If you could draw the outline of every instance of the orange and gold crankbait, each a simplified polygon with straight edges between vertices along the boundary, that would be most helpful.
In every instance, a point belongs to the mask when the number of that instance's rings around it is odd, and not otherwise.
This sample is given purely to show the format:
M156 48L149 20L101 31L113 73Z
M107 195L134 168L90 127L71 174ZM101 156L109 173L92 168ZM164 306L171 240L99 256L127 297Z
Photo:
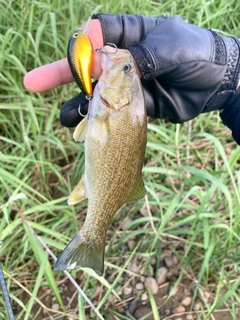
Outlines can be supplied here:
M91 73L92 71L94 52L93 47L90 39L87 34L88 25L85 30L80 29L76 29L74 33L71 37L68 46L68 52L67 56L68 58L68 62L75 80L83 93L85 94L88 99L91 99L93 90L92 85Z

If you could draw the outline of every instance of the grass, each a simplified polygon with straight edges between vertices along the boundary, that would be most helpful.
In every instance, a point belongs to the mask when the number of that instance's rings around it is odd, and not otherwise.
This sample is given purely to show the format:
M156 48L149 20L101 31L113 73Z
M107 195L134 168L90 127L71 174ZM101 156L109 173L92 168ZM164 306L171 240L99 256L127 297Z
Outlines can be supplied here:
M44 312L45 319L69 318L72 314L67 301L61 293L64 275L53 271L53 261L24 224L24 218L57 256L83 222L86 211L86 203L74 208L67 206L66 200L73 187L78 181L84 169L84 147L72 140L72 131L59 125L59 107L79 91L74 83L42 94L31 94L24 89L22 79L26 72L42 64L51 62L65 56L69 36L74 28L87 19L92 11L115 13L140 13L148 15L165 15L181 14L185 20L203 27L221 30L223 34L232 34L240 37L238 1L207 1L203 0L157 1L105 1L50 0L38 1L14 1L0 0L0 124L0 241L4 242L0 250L0 258L16 319L37 319ZM152 258L156 257L156 266L160 266L161 244L170 239L180 238L185 243L184 252L180 253L171 247L180 260L180 271L176 286L186 275L191 278L198 290L206 290L214 296L212 304L204 303L201 319L214 319L214 311L223 306L231 312L233 320L237 318L237 310L240 306L239 283L240 262L239 255L240 228L239 224L240 196L240 184L239 165L240 148L232 141L230 133L222 124L217 113L202 115L190 122L180 125L174 125L165 121L150 121L148 133L148 143L143 174L149 197L122 208L114 218L107 234L106 263L106 280L100 279L90 271L71 273L74 277L105 319L132 319L120 311L125 302L119 301L118 290L126 286L123 275L137 276L127 269L127 261L137 260L140 266L147 268ZM80 294L77 298L78 312L82 319L95 318L95 313ZM44 298L46 290L60 306L59 311L53 311ZM3 297L0 291L0 318L8 318ZM154 319L159 319L158 308L153 296L149 293ZM134 252L128 249L126 242L134 236L138 244ZM149 204L148 216L139 215L139 211ZM122 225L128 218L129 222L123 231ZM100 293L94 297L95 288L100 288Z

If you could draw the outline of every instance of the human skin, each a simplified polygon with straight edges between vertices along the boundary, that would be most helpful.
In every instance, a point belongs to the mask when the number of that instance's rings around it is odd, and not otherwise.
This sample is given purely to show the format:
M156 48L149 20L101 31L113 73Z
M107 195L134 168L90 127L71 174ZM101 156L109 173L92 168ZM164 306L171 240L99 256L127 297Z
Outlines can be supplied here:
M34 92L43 92L54 88L62 85L70 83L74 81L67 59L68 58L64 58L55 62L41 66L37 68L32 70L25 75L24 80L24 85L29 91ZM101 25L99 19L92 19L90 25L88 35L91 40L94 50L100 47L103 47L103 37ZM94 59L92 73L92 78L98 79L101 74L102 70L101 69L100 56L98 53L94 53ZM86 23L86 21L82 26L83 30ZM239 80L238 87L240 86L240 82ZM114 48L111 50L115 50Z
M32 70L25 75L24 80L24 85L29 91L34 92L43 92L54 88L74 81L67 59L68 58L64 58L55 62L42 66ZM88 36L90 37L94 50L99 47L103 47L103 37L101 25L98 19L92 19L90 25ZM98 53L94 53L94 58L92 74L92 78L98 79L102 71L101 66L100 60L100 56ZM84 29L85 23L80 27Z

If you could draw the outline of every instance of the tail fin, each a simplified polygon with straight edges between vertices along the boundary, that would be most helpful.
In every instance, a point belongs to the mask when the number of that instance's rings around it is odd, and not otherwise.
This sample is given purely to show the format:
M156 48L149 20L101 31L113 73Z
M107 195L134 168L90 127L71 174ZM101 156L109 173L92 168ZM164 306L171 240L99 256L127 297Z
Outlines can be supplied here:
M104 269L104 241L101 247L97 246L93 241L87 241L86 237L82 235L82 231L79 231L63 251L55 263L54 270L62 270L74 269L78 267L85 267L92 268L100 277L103 273Z

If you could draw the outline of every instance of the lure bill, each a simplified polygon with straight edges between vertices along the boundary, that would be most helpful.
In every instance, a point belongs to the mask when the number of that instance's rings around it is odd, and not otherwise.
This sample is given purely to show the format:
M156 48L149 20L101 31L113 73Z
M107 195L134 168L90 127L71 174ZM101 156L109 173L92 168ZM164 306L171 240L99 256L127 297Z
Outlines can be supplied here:
M90 99L92 95L93 88L92 87L92 81L91 77L93 62L94 52L92 44L90 39L87 34L88 28L90 21L89 21L85 30L80 29L76 29L69 41L67 54L68 62L74 78L76 82L81 90L86 96L86 97Z
M75 141L84 141L85 151L85 172L80 181L69 197L68 204L72 205L84 200L88 199L88 207L86 219L82 228L74 237L61 254L55 265L55 270L74 269L78 267L85 267L92 268L98 275L102 275L104 267L104 258L105 238L108 227L114 215L125 203L142 198L146 192L141 175L147 136L147 119L145 101L137 67L129 51L119 49L111 53L102 48L97 51L101 56L102 75L94 89L93 97L90 101L88 114L75 129L74 136Z

